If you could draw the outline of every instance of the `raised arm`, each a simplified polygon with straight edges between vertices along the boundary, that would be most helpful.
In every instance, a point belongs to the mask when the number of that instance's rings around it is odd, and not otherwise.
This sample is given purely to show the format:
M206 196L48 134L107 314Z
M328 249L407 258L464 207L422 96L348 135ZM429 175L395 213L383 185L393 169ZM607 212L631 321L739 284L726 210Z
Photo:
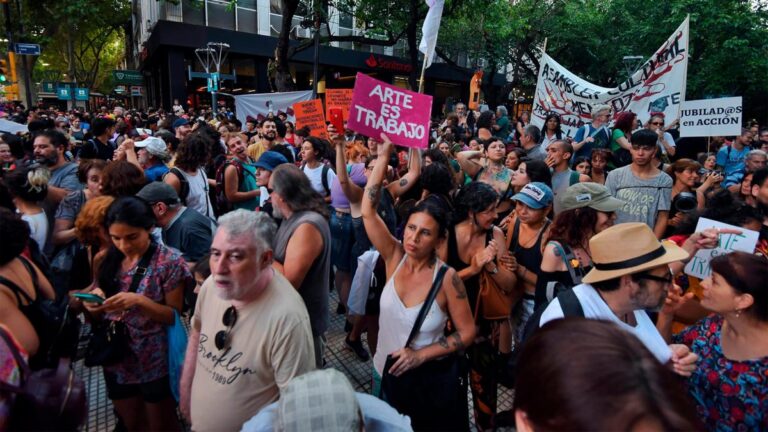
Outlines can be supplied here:
M464 151L457 154L457 160L461 168L470 178L474 178L481 169L483 168L480 162L480 159L482 155L482 151Z
M402 253L401 245L389 232L386 225L377 212L377 205L380 198L382 183L387 170L388 161L393 149L392 143L386 135L382 134L383 143L378 145L378 154L373 171L368 179L362 201L361 210L365 229L372 243L387 262L391 264L394 259L399 259Z
M399 180L390 184L386 187L394 199L396 199L404 194L415 185L420 175L421 167L421 151L411 147L409 154L409 168L407 173Z
M363 189L353 183L350 179L346 168L345 149L345 144L343 135L338 134L332 124L328 128L329 135L336 148L336 170L337 178L344 193L350 203L358 204L362 201L363 193Z

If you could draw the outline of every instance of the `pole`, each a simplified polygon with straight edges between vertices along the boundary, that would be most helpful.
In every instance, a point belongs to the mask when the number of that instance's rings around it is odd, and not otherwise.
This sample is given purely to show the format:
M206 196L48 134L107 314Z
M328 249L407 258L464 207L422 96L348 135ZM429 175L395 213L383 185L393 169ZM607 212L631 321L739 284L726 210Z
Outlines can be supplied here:
M314 18L314 48L313 71L313 99L317 99L318 95L319 67L319 56L320 34L320 16L316 6L315 5Z
M420 76L419 80L419 84L418 93L423 93L424 91L424 80L427 63L428 58L425 54L424 58Z
M215 117L217 110L217 91L213 91L211 92L212 106L212 112L215 119Z
M543 54L544 53L546 53L547 44L548 42L548 38L545 37L542 49Z

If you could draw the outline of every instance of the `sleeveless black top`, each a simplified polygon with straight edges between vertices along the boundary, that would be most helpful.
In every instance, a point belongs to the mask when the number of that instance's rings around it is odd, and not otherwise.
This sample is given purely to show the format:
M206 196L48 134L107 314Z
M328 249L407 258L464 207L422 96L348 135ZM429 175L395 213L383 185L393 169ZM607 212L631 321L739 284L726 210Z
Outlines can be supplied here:
M516 218L512 235L512 242L510 245L510 253L515 256L517 262L530 271L538 275L541 273L541 262L543 257L541 247L543 235L551 221L548 218L540 231L537 239L534 245L529 248L522 247L519 243L520 220Z

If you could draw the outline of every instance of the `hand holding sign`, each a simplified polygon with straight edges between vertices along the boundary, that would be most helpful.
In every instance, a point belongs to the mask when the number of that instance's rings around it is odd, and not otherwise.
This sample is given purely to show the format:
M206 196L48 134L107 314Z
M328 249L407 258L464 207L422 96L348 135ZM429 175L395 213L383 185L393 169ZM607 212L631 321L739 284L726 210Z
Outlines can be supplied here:
M714 257L736 251L753 252L759 236L758 232L740 228L704 218L699 218L695 233L690 236L682 247L694 255L685 267L685 273L689 275L703 279L710 275L711 269L709 263Z

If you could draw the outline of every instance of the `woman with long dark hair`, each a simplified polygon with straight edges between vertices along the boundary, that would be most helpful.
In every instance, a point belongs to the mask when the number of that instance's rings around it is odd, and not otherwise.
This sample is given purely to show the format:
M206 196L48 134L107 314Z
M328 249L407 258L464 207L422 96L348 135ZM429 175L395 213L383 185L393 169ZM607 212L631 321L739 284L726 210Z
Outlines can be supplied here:
M561 129L561 123L560 116L555 113L551 113L546 116L543 129L541 135L540 143L544 151L549 145L549 144L557 140L563 139L563 133Z
M404 347L420 309L428 295L433 281L443 263L437 256L437 249L446 238L448 223L445 207L439 200L428 198L417 205L406 219L405 229L402 243L392 236L377 211L377 205L392 148L392 144L383 134L384 144L379 150L379 156L366 186L361 209L365 227L372 243L380 253L385 262L387 280L380 302L380 329L377 350L374 356L374 393L378 394L379 383L385 373L398 376L427 362L463 349L474 341L475 329L464 285L453 268L447 270L437 295L417 336L410 347ZM416 413L421 415L414 423L414 428L427 428L441 425L446 430L445 419L457 413ZM444 332L449 316L455 330L447 338ZM388 370L384 370L388 354L397 360ZM465 429L467 425L453 424L449 428Z
M204 169L210 157L210 149L209 140L199 132L193 132L186 136L178 146L174 167L163 177L163 181L174 188L185 205L210 218L215 218L213 208L209 194L210 187L214 186L215 180L210 181Z
M475 313L475 321L481 341L473 345L469 350L471 368L470 379L474 403L475 421L481 430L492 429L495 423L497 387L498 378L495 369L498 364L499 353L508 354L511 350L511 328L507 318L492 320L484 318L478 307L481 273L486 272L498 286L511 292L516 282L515 274L507 267L500 263L503 256L508 254L504 245L504 233L493 224L497 217L497 208L499 196L491 186L481 182L474 182L462 187L455 200L455 212L454 225L448 229L448 241L440 254L447 264L456 269L459 278L464 282L470 306Z
M635 124L636 114L630 111L617 113L610 145L610 149L614 157L613 164L616 168L627 165L631 162L631 156L629 151L631 147L630 141Z
M157 221L149 204L136 197L122 197L114 201L107 211L105 227L112 244L98 270L93 293L106 299L102 304L83 302L93 320L121 320L128 332L128 350L124 357L115 364L104 366L104 377L109 397L128 430L179 430L169 379L168 344L165 326L174 325L175 314L181 310L185 288L194 286L194 279L180 254L153 242L150 233ZM138 268L145 261L146 267Z

